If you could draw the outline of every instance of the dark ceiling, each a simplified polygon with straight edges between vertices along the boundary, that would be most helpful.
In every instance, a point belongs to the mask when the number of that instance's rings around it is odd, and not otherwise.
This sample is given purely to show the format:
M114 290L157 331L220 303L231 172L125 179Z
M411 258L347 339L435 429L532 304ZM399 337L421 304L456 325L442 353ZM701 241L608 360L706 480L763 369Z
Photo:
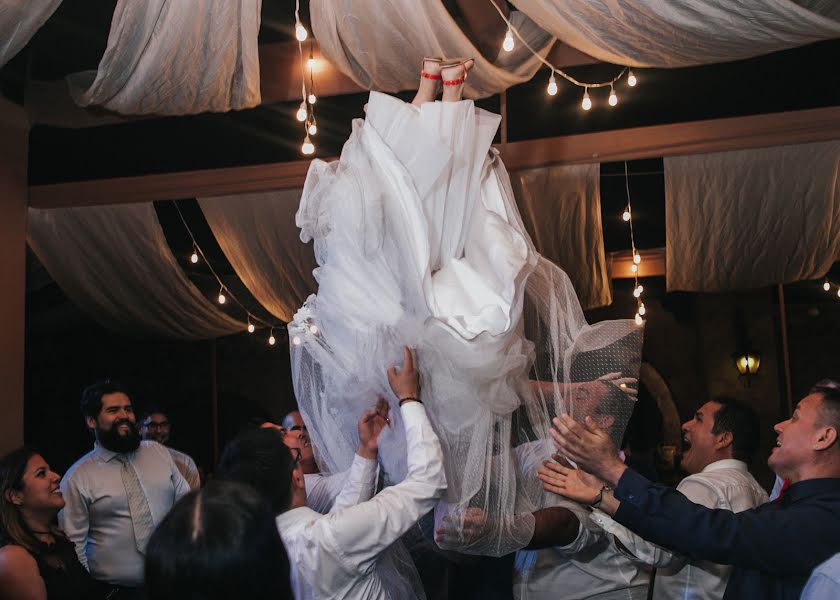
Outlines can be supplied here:
M620 101L616 108L606 106L606 93L592 92L594 108L586 113L579 108L580 92L566 84L554 98L546 95L547 71L507 92L507 124L509 141L667 123L840 105L840 39L748 60L694 68L636 70L640 83L631 91L623 81L617 89ZM297 102L266 105L232 113L149 119L82 129L35 125L30 136L30 183L35 184L295 160L300 160L301 127L294 118ZM5 96L23 104L26 80L57 80L75 71L95 69L106 46L109 27L116 0L65 0L23 51L0 71L0 88ZM664 247L664 189L661 158L629 162L637 241L639 248ZM362 116L366 93L318 99L317 156L336 156L350 131L351 119ZM627 229L620 216L626 201L623 163L602 164L601 198L606 251L629 249ZM155 203L168 240L192 279L212 296L215 280L187 263L191 243L170 202ZM214 240L194 200L184 199L179 202L191 225L212 254L215 266L255 313L261 310L241 285ZM263 0L260 42L291 40L294 4L291 0ZM596 80L612 77L620 67L608 63L568 68L577 79ZM44 305L52 305L50 285L35 285ZM485 108L498 111L498 96L480 101ZM308 2L303 0L301 16L308 25ZM455 2L444 2L456 18Z

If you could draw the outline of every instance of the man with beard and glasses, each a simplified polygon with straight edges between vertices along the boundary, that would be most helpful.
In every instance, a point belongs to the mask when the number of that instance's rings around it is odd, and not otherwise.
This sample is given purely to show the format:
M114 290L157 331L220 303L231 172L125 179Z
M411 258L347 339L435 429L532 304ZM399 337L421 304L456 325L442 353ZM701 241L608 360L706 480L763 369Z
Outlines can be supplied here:
M194 460L187 454L169 446L172 427L166 413L158 407L146 409L141 421L140 434L143 440L155 441L165 446L171 455L176 465L190 486L191 490L195 490L201 487L201 479L199 471Z
M79 559L95 579L112 586L111 600L142 598L143 569L146 544L153 531L179 498L191 491L166 448L154 441L141 441L136 425L133 406L125 387L114 381L106 380L92 385L83 391L81 405L82 413L88 427L96 436L93 450L81 458L69 469L60 485L66 506L59 515L61 525L67 536L75 545Z

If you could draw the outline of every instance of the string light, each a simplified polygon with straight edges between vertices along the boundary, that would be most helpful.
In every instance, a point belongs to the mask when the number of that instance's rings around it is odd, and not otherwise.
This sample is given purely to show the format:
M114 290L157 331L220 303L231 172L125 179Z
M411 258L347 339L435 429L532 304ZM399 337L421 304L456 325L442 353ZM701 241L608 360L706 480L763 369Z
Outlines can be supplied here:
M631 214L628 207L627 209L625 209L622 215L622 218L624 222L629 222L631 218Z
M272 329L269 336L268 341L269 345L275 345L276 341L276 339L274 335L273 334L273 329Z
M316 135L317 131L317 126L314 120L309 124L308 131L309 135Z
M640 326L644 323L644 316L647 311L644 303L641 298L644 290L643 286L639 281L639 266L641 262L641 256L636 247L635 242L635 236L632 218L632 208L629 184L629 177L627 160L624 163L625 186L627 203L622 215L622 219L629 224L632 257L631 271L634 277L634 286L633 295L637 300L637 310L634 319L635 323Z
M638 325L642 325L643 323L643 319L640 313L637 312L635 315L635 323Z
M273 328L276 324L269 323L257 317L247 309L225 285L218 273L210 262L198 243L177 202L172 202L184 227L191 239L193 246L193 253L190 258L191 262L196 263L199 257L202 258L207 267L219 286L219 293L216 299L219 304L223 305L227 304L229 299L236 304L246 315L246 320L247 324L246 329L248 333L254 333L256 329L255 321L263 326Z
M310 54L310 56L307 61L307 68L311 71L312 71L317 67L317 63L314 57Z
M584 99L581 104L583 110L591 110L592 102L588 94L588 88L612 87L608 103L612 106L617 105L618 99L614 90L614 84L626 74L628 75L628 84L631 88L637 84L637 78L628 67L623 67L615 77L607 81L597 82L582 82L551 63L542 55L533 49L513 25L500 7L494 0L490 0L490 4L496 11L507 26L505 37L502 46L505 51L510 52L515 48L514 35L527 50L539 61L552 70L552 81L556 73L574 85L585 89ZM551 79L548 93L553 96L556 92L552 93Z
M295 26L295 36L298 41L302 42L306 40L308 36L308 33L306 29L298 19Z
M638 273L638 269L639 269L638 265L634 263L634 264L631 265L631 272L635 274Z
M298 121L302 122L306 121L308 114L306 103L304 100L301 104L296 114L296 117Z
M642 316L645 315L646 311L646 307L645 307L644 303L640 303L639 307L638 308L638 314Z
M633 261L636 265L640 264L641 260L641 256L637 253L635 253L633 257Z
M552 71L547 88L547 93L551 96L557 95L558 89L553 69Z
M502 47L506 52L510 52L515 48L515 44L512 32L512 28L508 22L508 27L503 43Z
M826 291L829 291L831 286L830 282L826 279L826 280L823 285L823 289Z
M640 298L644 290L642 285L641 284L636 287L635 288L633 292L634 297L639 298Z
M311 105L315 104L317 100L317 99L315 95L316 94L310 93L308 97L308 103Z
M301 150L304 155L309 155L313 154L315 150L314 145L311 140L308 132L303 143Z
M588 93L588 88L585 88L584 94L581 105L583 110L587 111L591 109L592 103L590 97Z

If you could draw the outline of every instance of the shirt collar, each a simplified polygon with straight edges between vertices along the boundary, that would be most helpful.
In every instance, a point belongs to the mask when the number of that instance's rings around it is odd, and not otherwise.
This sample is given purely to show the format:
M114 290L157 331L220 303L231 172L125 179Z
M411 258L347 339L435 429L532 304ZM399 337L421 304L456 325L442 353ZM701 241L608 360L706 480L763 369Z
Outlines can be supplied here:
M95 442L94 447L94 452L96 456L100 458L104 462L109 462L116 458L120 454L113 451L102 446L99 442ZM133 456L134 452L130 453L124 455L130 458Z
M722 459L709 464L700 472L710 472L725 469L735 469L743 472L747 472L748 468L746 463L740 460L734 459Z
M782 504L787 504L815 495L827 492L840 492L840 478L817 478L802 481L790 485L782 497Z

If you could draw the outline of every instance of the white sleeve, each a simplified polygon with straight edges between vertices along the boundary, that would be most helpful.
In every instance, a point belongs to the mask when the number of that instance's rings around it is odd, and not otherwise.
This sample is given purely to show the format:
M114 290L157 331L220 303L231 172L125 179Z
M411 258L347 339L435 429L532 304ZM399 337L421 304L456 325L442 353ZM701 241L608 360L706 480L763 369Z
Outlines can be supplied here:
M336 497L332 507L330 513L353 506L371 499L374 493L377 464L376 459L366 459L356 454L344 481L344 484Z
M77 555L81 564L88 570L87 558L85 552L86 541L89 533L89 514L88 501L79 488L78 476L61 479L60 486L65 505L58 515L60 527L70 541L74 544Z
M201 480L199 471L195 462L190 456L186 455L185 456L186 473L184 475L187 482L191 490L198 490L201 486Z
M304 475L307 498L306 499L306 505L311 509L322 514L328 513L332 507L336 498L341 491L349 474L349 469L338 473L327 475L319 473Z
M330 554L346 568L364 572L372 568L379 554L413 526L422 516L432 509L446 487L440 443L429 422L422 404L410 401L401 407L406 434L408 471L405 479L397 485L386 488L369 501L334 512L316 522L314 535L322 540L324 551Z

